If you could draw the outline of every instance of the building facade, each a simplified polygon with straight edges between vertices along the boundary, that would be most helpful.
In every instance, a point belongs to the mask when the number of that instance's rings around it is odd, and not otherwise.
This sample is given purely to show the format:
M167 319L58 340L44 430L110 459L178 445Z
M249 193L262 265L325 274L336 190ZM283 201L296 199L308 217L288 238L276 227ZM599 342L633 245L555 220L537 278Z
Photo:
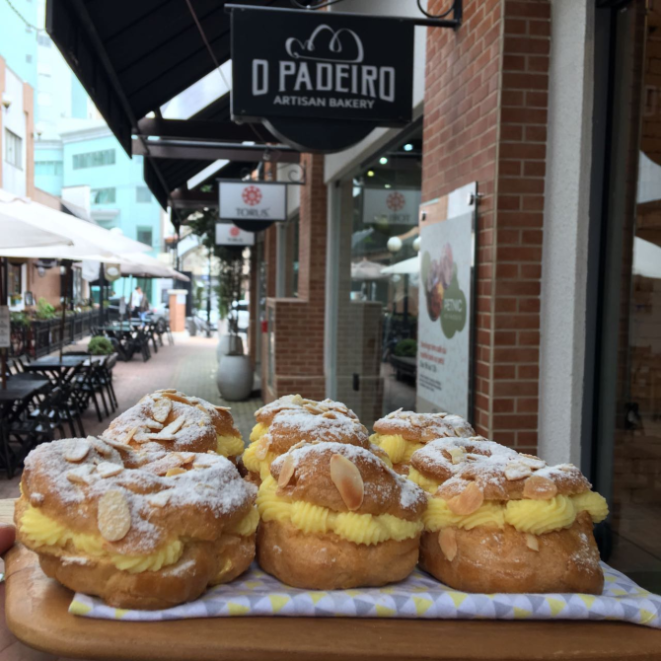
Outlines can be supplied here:
M269 228L256 250L253 291L267 300L253 315L254 358L261 363L263 394L267 400L295 391L311 397L335 396L353 407L366 425L394 408L416 406L416 380L409 370L417 361L391 357L392 347L418 338L420 272L410 270L421 225L406 225L401 214L388 220L367 210L375 196L396 191L401 205L417 193L421 210L437 206L473 184L477 190L470 382L455 384L471 392L469 416L479 434L556 463L570 461L580 465L612 505L611 528L599 532L613 552L611 562L658 591L661 546L644 532L659 521L661 478L661 402L656 397L661 329L657 291L661 277L660 205L661 195L659 8L642 0L615 3L586 0L465 0L463 25L456 31L432 28L417 33L413 124L405 130L378 129L351 150L328 156L303 156L307 176L298 201L298 297L276 296L277 286L294 267L286 229ZM346 1L341 11L372 11L366 3ZM384 2L379 11L401 14L405 5ZM428 2L429 13L441 13L447 2ZM430 247L417 242L420 253Z

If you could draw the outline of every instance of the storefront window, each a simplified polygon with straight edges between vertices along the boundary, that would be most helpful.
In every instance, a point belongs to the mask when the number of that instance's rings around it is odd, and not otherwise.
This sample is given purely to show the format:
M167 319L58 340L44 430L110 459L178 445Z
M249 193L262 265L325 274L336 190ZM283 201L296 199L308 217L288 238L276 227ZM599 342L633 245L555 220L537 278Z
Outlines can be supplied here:
M342 185L340 205L341 225L339 240L337 375L337 397L352 406L367 426L386 412L399 408L415 409L419 262L418 257L418 212L421 196L421 132L417 131L375 158Z
M604 302L600 318L600 351L598 361L595 440L597 487L608 494L611 508L610 528L604 535L606 553L610 553L609 562L649 590L661 592L661 150L658 137L661 133L661 78L658 73L661 60L661 8L651 4L632 2L623 10L613 14L616 57L611 73L613 98L611 135L605 143L611 148L610 167L606 174L606 193L602 235L605 255L602 270L601 296Z

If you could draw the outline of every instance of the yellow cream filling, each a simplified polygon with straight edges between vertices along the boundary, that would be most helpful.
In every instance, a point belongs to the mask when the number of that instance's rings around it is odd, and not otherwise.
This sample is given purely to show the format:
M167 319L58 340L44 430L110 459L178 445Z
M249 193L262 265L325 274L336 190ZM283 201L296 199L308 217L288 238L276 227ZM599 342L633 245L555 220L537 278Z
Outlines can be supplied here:
M217 444L216 453L225 457L232 457L240 455L244 449L244 444L241 437L233 436L225 436L217 435Z
M264 459L259 459L256 455L262 444L258 441L256 442L252 442L245 450L243 457L244 466L252 473L259 473L262 480L266 479L270 474L270 469L271 463L279 456L276 454L269 451Z
M439 487L439 483L431 479L426 477L414 468L410 467L409 469L408 478L428 493L433 494L437 491Z
M259 422L253 427L250 436L250 441L254 442L258 440L265 434L268 432L269 426L263 423Z
M260 520L259 513L256 507L253 507L248 515L247 515L237 524L233 527L228 529L228 532L234 534L245 537L250 536L256 531Z
M538 535L569 527L573 524L579 511L587 511L595 523L605 520L608 510L605 499L597 493L589 492L575 496L557 496L549 500L513 500L506 503L488 501L472 514L464 516L451 513L446 501L441 498L429 498L427 509L423 516L425 530L434 532L446 527L454 527L469 530L478 526L503 528L506 523L512 526L518 531Z
M413 453L425 446L421 443L417 443L405 440L401 435L391 435L374 433L370 438L370 441L384 450L388 454L393 464L405 463L409 462Z
M277 485L273 477L267 476L261 484L257 499L257 504L262 521L288 522L305 534L319 534L334 533L344 539L357 544L372 545L392 539L398 541L413 538L423 530L422 521L411 522L386 514L377 516L350 512L346 513L338 513L326 508L302 501L292 501L276 496Z
M123 555L110 552L104 540L100 535L74 532L62 524L50 518L37 508L28 506L20 520L20 532L36 547L42 552L57 555L66 555L63 551L69 543L75 550L93 558L108 558L117 569L133 573L158 570L175 563L181 558L184 548L183 542L178 539L170 540L153 553L142 555ZM254 508L231 532L244 536L253 534L259 521L259 514Z

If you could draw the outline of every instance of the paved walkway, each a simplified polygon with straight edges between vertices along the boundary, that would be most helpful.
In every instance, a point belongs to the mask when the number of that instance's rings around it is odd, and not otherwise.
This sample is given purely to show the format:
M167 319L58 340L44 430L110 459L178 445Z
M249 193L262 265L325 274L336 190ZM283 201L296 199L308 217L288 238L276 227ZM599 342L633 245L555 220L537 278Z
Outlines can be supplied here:
M215 379L217 361L216 354L217 338L189 337L187 333L175 334L175 344L169 346L167 342L145 363L138 354L129 362L118 361L114 371L114 385L119 405L118 411L99 423L92 404L82 417L86 433L90 435L97 435L106 429L112 419L135 404L146 394L158 389L175 388L191 396L197 396L218 405L230 406L236 424L246 441L254 422L254 411L263 403L259 398L237 403L224 402L219 396ZM19 497L18 486L20 475L8 481L0 470L0 498ZM86 350L86 341L68 349L70 350Z

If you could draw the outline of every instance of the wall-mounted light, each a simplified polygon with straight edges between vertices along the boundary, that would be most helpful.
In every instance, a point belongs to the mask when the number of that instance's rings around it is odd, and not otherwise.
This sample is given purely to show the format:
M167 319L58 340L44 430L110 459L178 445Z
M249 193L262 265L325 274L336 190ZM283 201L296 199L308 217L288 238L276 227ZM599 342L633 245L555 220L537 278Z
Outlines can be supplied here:
M13 102L13 97L9 94L7 93L2 96L2 104L5 109L9 109Z
M414 148L413 144L409 143L408 143L403 146L403 150L407 152L409 152L413 150Z
M390 189L392 187L391 184L385 184L385 187L386 189Z
M37 266L37 272L39 276L39 277L43 278L46 274L46 270L43 266L39 266L38 268Z
M403 244L401 239L397 236L393 236L388 240L387 244L387 248L391 253L395 253L401 250Z
M368 170L367 172L367 176L370 177L374 177L375 175L374 171L372 170Z
M421 246L421 239L419 235L413 242L413 244L412 244L415 251L419 251Z
M41 137L44 132L44 127L43 123L39 122L35 125L35 133L38 139L42 138Z
M387 164L389 159L386 157L384 156L379 159L379 163L382 165L386 165Z

